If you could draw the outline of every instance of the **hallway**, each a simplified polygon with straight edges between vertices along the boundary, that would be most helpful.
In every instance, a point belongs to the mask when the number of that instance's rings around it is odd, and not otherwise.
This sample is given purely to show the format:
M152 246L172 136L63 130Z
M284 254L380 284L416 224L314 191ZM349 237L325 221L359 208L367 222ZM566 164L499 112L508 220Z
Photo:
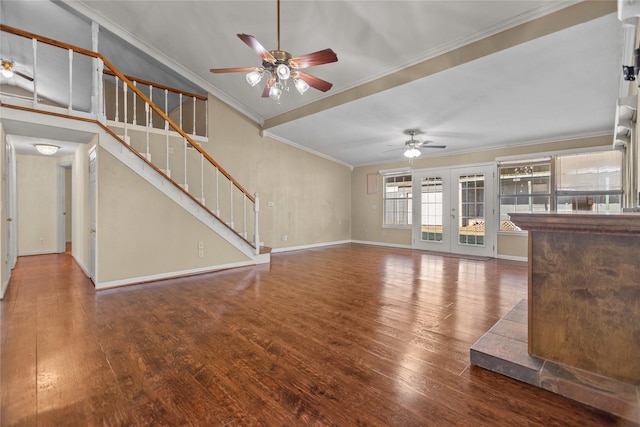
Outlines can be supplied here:
M586 426L623 425L622 421L554 394L469 365L469 347L526 294L527 266L523 263L501 260L472 260L417 251L351 244L272 255L272 265L238 269L97 292L69 254L20 257L4 300L0 303L1 363L1 426L188 425L196 426L315 425L425 426L430 425L575 425Z

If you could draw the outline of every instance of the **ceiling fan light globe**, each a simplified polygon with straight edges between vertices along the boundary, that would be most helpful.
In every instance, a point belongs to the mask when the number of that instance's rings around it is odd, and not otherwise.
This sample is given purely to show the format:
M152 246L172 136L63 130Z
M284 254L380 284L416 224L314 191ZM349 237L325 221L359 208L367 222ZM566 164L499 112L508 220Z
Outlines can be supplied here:
M269 92L269 96L270 98L278 101L282 93L282 89L278 83L276 83L270 88Z
M301 79L296 79L295 82L295 86L298 91L301 95L305 93L309 88L309 86L307 82Z
M278 77L282 80L286 80L290 77L291 71L287 65L285 64L279 64L276 69L276 73Z
M421 152L417 149L413 147L408 149L404 152L404 156L409 159L419 157L421 154Z
M247 82L253 87L255 86L261 81L264 73L258 70L254 70L247 73L246 78Z

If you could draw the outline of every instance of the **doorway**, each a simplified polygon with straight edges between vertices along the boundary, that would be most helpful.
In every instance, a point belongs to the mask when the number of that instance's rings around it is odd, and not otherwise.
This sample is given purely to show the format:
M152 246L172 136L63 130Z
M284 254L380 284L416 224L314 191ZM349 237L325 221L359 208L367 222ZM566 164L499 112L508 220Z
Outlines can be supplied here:
M62 163L58 165L57 174L57 187L58 191L57 208L57 237L56 252L61 253L66 252L68 247L72 240L72 172L72 164L70 163Z
M496 226L494 190L495 172L495 164L484 164L457 168L433 169L414 171L412 183L413 203L412 240L414 248L442 252L490 257L495 257Z

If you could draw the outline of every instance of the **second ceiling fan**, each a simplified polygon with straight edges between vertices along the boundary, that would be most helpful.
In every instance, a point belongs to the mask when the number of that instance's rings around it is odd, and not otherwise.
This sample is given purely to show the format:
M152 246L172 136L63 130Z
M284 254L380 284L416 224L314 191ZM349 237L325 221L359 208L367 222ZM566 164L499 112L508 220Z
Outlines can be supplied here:
M310 67L338 61L336 53L330 48L300 56L294 57L288 52L280 49L280 0L277 0L277 49L269 51L260 44L255 37L247 34L236 34L240 39L257 53L262 59L262 65L257 67L219 68L209 69L213 73L222 73L245 72L247 81L251 86L257 85L266 74L268 77L261 97L269 97L273 99L279 99L283 91L288 89L288 79L292 79L298 92L302 95L310 86L325 93L332 87L331 83L299 70Z

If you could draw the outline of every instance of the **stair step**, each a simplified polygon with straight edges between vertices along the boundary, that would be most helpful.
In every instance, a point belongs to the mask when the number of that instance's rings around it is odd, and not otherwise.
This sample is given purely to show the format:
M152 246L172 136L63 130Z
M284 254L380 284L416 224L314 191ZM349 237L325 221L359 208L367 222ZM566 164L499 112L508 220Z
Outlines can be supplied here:
M261 246L260 249L260 254L270 254L272 252L272 248L271 247Z

